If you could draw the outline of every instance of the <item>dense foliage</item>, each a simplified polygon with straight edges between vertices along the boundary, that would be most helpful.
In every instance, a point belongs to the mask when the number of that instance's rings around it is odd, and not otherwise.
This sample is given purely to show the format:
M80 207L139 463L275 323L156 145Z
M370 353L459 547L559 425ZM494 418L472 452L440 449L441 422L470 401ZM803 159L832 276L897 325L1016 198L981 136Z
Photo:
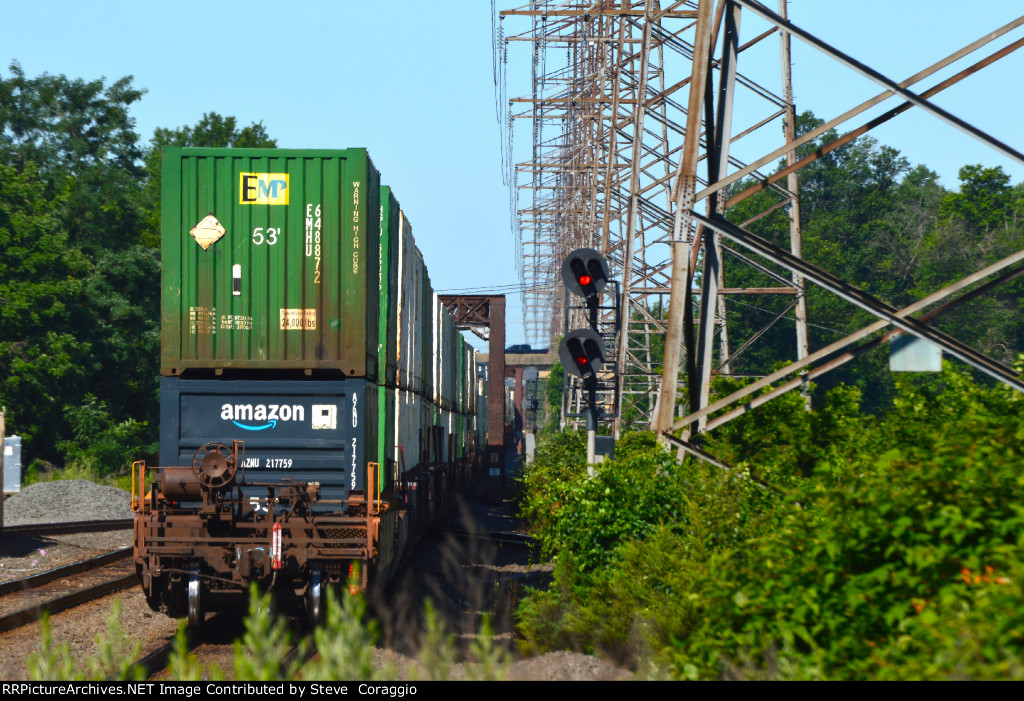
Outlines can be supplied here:
M1012 185L1003 169L970 164L959 170L959 191L948 191L938 183L938 176L923 165L912 166L898 151L863 136L827 154L799 171L800 217L804 259L900 308L1024 247L1024 184ZM976 300L939 315L932 324L1007 365L1024 349L1024 279L1019 278ZM811 350L823 347L874 321L873 317L812 284L806 287ZM876 412L889 406L895 389L885 353L871 353L820 378L819 395L841 382L861 389L864 408ZM795 313L790 310L730 365L737 374L762 374L795 357ZM765 327L793 301L789 296L729 297L727 304L728 334L735 347ZM789 251L789 208L782 207L747 225L746 229ZM726 254L724 266L726 287L768 287L783 284ZM782 195L765 190L736 204L725 213L731 221L742 224L779 202ZM839 135L832 129L798 149L800 159L836 140ZM803 135L823 122L806 112L797 119L797 132ZM754 256L765 267L790 280L789 272ZM731 197L755 183L743 180L729 190Z
M164 145L238 146L274 146L260 123L239 129L234 118L208 113L193 127L157 130L148 147L144 146L129 110L144 94L128 76L109 84L46 74L30 79L15 61L6 76L0 74L0 405L7 407L7 433L23 436L25 463L74 463L97 475L125 469L132 459L151 457L156 449L158 398L159 321L159 162Z
M521 609L521 628L528 647L542 649L567 646L607 651L636 663L642 656L656 666L648 672L683 678L757 677L790 678L1024 678L1024 482L1018 470L1024 456L1024 398L1004 387L986 388L948 366L941 375L927 380L897 378L893 408L878 417L859 412L856 389L841 387L829 393L827 403L808 414L796 393L725 425L707 447L737 468L730 472L688 460L680 464L647 435L630 435L592 481L586 478L578 436L554 434L541 443L537 459L523 477L529 488L524 510L556 565L554 586L534 593Z

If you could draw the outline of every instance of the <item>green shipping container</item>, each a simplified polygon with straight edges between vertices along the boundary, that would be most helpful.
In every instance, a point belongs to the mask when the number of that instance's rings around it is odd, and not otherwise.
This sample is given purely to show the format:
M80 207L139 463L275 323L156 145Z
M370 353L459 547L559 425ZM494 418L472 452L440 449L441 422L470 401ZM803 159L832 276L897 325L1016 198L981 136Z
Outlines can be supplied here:
M403 228L408 226L397 200L388 186L381 186L380 191L380 221L378 290L379 294L378 367L381 374L378 389L378 402L382 410L378 414L378 457L381 467L381 490L391 485L390 477L396 474L396 467L393 463L393 448L396 444L395 427L395 413L397 405L393 388L397 385L399 281L401 273L399 266L399 252Z
M392 387L397 386L398 372L398 338L399 280L401 273L399 262L399 252L403 231L411 228L391 188L387 186L382 186L380 204L380 242L378 255L380 259L378 287L380 295L380 318L378 342L378 363L383 370L380 384Z
M329 150L174 148L165 150L162 175L162 375L188 375L197 370L256 369L327 371L376 380L382 371L379 352L380 178L365 149Z

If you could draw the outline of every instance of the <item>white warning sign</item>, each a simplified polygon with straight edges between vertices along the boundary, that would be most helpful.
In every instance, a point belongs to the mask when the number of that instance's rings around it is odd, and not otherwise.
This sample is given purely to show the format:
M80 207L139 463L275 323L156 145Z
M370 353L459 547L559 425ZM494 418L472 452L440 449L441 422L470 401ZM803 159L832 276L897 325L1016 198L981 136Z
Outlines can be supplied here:
M226 229L221 224L213 214L209 214L194 226L189 232L204 250L206 250L226 233Z
M313 330L317 328L317 309L288 309L282 308L280 311L280 330Z

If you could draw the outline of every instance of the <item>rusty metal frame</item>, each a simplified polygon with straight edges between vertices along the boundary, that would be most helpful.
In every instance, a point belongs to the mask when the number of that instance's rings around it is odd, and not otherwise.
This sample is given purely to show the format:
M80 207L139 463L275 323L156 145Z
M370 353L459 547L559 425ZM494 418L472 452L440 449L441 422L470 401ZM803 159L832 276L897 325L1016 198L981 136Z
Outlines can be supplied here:
M529 339L550 345L564 326L539 320L556 316L565 302L554 276L563 253L582 245L599 249L609 258L614 276L621 279L622 334L613 340L616 365L626 369L618 376L622 410L633 409L650 418L663 365L656 357L654 339L665 334L667 326L667 296L672 288L671 248L681 245L673 237L678 162L687 142L688 106L675 96L691 84L693 73L674 81L670 72L681 62L691 62L700 4L688 3L698 11L674 15L655 1L606 0L594 3L554 3L502 14L532 14L531 31L509 37L498 31L506 53L509 42L532 42L533 94L509 100L510 109L526 104L528 111L505 114L509 126L517 119L529 119L533 125L533 160L515 165L511 180L524 175L532 178L528 184L514 183L512 205L517 211L517 242L523 251L524 321ZM772 115L725 139L730 144L783 116L785 101L736 71L727 85L739 84L769 101ZM707 184L695 171L707 154L697 114L694 187ZM733 58L779 31L773 27L748 42L732 44ZM570 52L570 59L551 69L543 57L554 48ZM719 2L703 26L717 27L728 4ZM721 325L717 332L722 352L728 353L727 331ZM573 12L550 14L545 25L543 8L576 8ZM709 55L708 70L722 71L723 60ZM690 246L693 235L686 227L686 250L699 256L700 246ZM724 157L729 168L744 167L736 158ZM718 301L718 321L724 320L724 298ZM774 187L784 197L791 196L784 186ZM562 130L564 121L578 126ZM573 327L580 321L571 317L568 326ZM736 7L728 5L735 20Z
M1024 163L1023 154L928 101L936 94L1024 46L1021 38L918 94L907 89L1023 25L1024 16L1007 23L898 83L789 22L784 0L776 13L755 0L695 0L685 3L650 0L573 0L530 4L502 15L531 15L531 29L503 40L505 61L510 40L532 44L533 93L513 100L503 116L511 133L517 118L532 123L533 159L513 166L514 174L529 174L531 181L512 188L517 237L524 250L524 284L544 294L523 299L528 332L548 333L548 344L564 327L557 323L563 303L556 271L561 255L575 247L595 247L608 257L614 278L621 279L622 328L615 354L620 373L621 416L629 409L644 409L658 431L714 428L736 412L714 416L707 388L714 374L730 374L729 362L759 337L763 330L746 339L731 339L726 324L726 296L733 294L791 295L796 327L794 366L804 373L785 388L799 386L837 364L809 366L822 358L808 349L805 279L822 285L882 318L876 331L889 324L939 343L947 352L1014 386L1020 385L1007 368L903 313L802 261L798 172L805 166L916 105L1015 161ZM882 86L884 91L799 137L795 134L789 47L791 35ZM723 210L768 188L782 199L749 221L786 206L790 220L790 251L753 245L750 233L720 219ZM781 97L740 73L743 51L776 34L780 40ZM732 156L730 146L782 117L784 142L746 165ZM798 161L796 149L893 96L903 102ZM722 280L723 252L729 252L728 263L750 265L769 273L778 288L725 289ZM738 85L764 99L769 109L751 125L731 125L731 100ZM741 44L736 29L741 9L769 23L770 29ZM685 370L686 418L675 421L680 370ZM754 183L722 202L721 191L747 177ZM654 359L652 339L663 334L667 340L663 363ZM784 157L788 166L766 176L758 171ZM789 269L789 280L769 269L759 256ZM758 253L750 256L722 244L722 236ZM697 214L694 206L706 199L707 215ZM566 61L552 60L553 52L565 50ZM702 161L708 168L706 179L697 172ZM880 343L876 338L851 354Z
M352 579L351 563L361 563L359 587L367 587L370 563L393 571L398 520L409 516L400 510L398 499L372 501L371 494L355 494L342 501L321 500L319 483L251 483L248 488L266 488L267 496L259 500L266 510L261 515L233 480L217 488L202 487L196 481L190 507L173 501L183 497L164 492L170 482L154 480L149 494L134 505L134 559L144 591L154 607L160 601L166 613L177 616L184 601L174 583L188 576L198 576L209 590L232 595L243 593L251 581L277 582L281 575L281 593L304 591L308 569L318 566L331 581L342 583ZM191 468L157 467L148 469L162 473L182 471L192 474ZM137 470L140 483L145 484L146 464L137 462L132 468ZM271 555L274 541L280 542L280 558L276 561ZM367 465L369 485L374 477L375 462ZM232 453L232 464L239 465L237 440ZM383 586L387 576L374 585Z
M489 343L488 371L488 430L487 441L488 463L499 463L504 477L504 443L503 421L493 417L504 417L505 342L506 338L505 317L505 295L438 295L439 300L452 316L458 330L471 330L475 333L480 329L487 329L487 336L478 335Z
M799 371L813 363L828 358L850 345L884 329L889 323L885 320L880 320L820 349L800 360L756 381L717 401L677 421L673 428L680 428L714 412L721 410L789 375ZM1007 257L929 295L897 312L896 316L905 316L916 313L937 302L1008 267L1024 260L1024 250ZM955 301L959 303L970 299L1020 275L1022 271L1018 269L995 280ZM840 356L829 363L829 370L852 358ZM940 309L919 318L922 322L927 321ZM811 379L823 373L813 369L808 374ZM790 383L784 386L787 392L797 385ZM708 428L712 428L724 422L712 421ZM942 306L941 311L949 309L952 303Z

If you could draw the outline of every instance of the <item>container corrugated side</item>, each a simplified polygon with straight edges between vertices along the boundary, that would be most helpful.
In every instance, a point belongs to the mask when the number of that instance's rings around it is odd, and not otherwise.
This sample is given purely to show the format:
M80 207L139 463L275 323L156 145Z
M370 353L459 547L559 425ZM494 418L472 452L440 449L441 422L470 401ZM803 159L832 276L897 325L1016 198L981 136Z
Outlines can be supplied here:
M429 397L437 397L436 380L432 371L432 361L434 357L434 347L431 341L433 330L436 325L437 311L433 302L434 296L427 268L424 264L421 280L420 296L423 313L419 323L419 333L418 338L420 345L418 349L420 356L420 366L422 370L421 383L422 391Z
M243 472L237 477L243 486L287 478L321 484L323 499L345 499L350 491L365 489L367 462L378 462L378 387L360 378L327 381L314 379L268 380L187 379L179 377L162 377L161 382L160 463L164 466L191 466L195 450L209 443L231 444L234 439L244 440ZM248 495L266 495L265 488L254 486L243 488Z
M409 388L409 380L410 330L407 325L410 314L411 297L410 292L411 278L408 246L406 240L406 235L403 230L399 235L397 242L398 250L398 287L396 295L397 308L396 325L396 367L394 379L395 387Z
M478 410L476 414L477 418L476 428L477 432L477 439L479 446L487 446L488 426L489 422L487 394L487 382L486 378L478 378L476 381L477 391L476 389Z
M440 374L441 370L443 347L441 337L441 327L442 317L438 312L440 304L437 293L431 295L432 304L433 322L431 328L431 393L432 401L438 408L442 406Z
M441 358L441 376L443 380L441 388L442 407L452 410L456 409L456 390L459 377L459 357L461 353L462 338L456 328L452 317L448 314L443 305L438 303L438 312L441 317L441 339L443 347Z
M419 466L424 457L420 454L421 446L421 436L426 435L427 428L431 425L432 405L422 395L400 388L394 390L397 404L396 427L398 437L397 444L403 449L397 452L399 460L405 471L410 471Z
M379 296L378 345L378 368L382 369L378 389L378 401L381 409L378 413L378 454L381 460L380 481L381 490L389 484L389 477L395 473L392 467L393 456L391 446L395 446L395 431L394 412L397 408L393 395L388 392L388 385L394 386L397 372L397 322L399 311L398 296L400 272L398 263L402 222L400 206L389 187L382 185L380 200L379 270L377 287Z
M393 386L397 383L398 359L397 339L398 335L399 296L401 273L400 264L401 232L407 225L399 203L390 187L382 185L380 203L380 243L379 250L380 262L378 286L381 297L379 333L378 344L383 383Z
M426 274L421 253L416 247L410 227L402 231L401 260L401 275L399 296L401 300L398 337L398 386L417 392L423 392L424 371L422 353L424 341L422 337L422 321L425 315L429 317L424 308L423 289ZM426 343L430 342L428 336Z
M294 369L328 370L375 379L377 375L378 298L367 285L379 270L379 176L365 150L194 149L173 147L165 150L162 178L162 257L163 269L161 373L172 376L195 369Z

